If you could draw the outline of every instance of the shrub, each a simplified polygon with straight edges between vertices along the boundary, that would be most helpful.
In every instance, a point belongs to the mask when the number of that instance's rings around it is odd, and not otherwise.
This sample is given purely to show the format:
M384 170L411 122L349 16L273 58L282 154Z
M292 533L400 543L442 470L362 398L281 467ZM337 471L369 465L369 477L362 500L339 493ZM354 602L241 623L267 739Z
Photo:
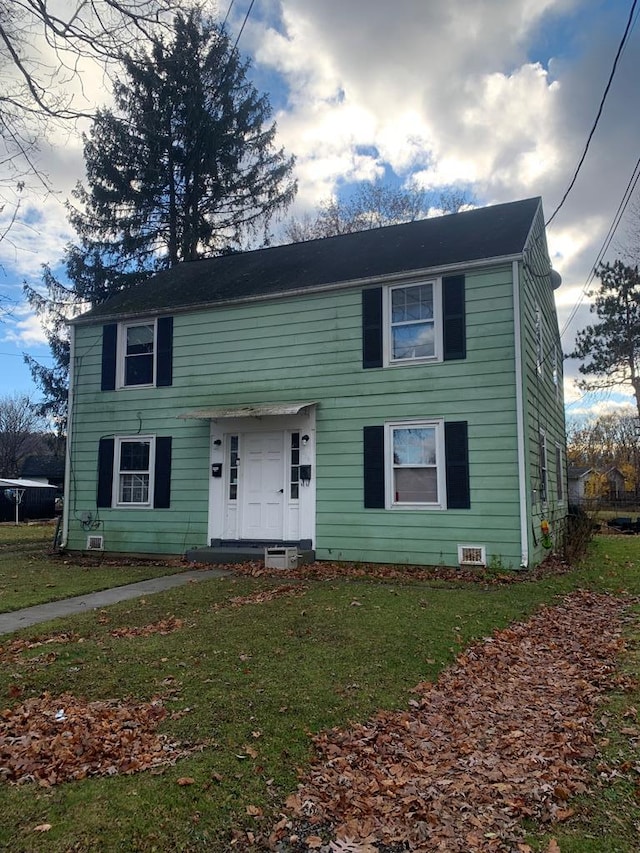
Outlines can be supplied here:
M572 564L584 556L595 529L593 517L581 507L576 505L570 505L566 523L563 545L563 557L567 563Z

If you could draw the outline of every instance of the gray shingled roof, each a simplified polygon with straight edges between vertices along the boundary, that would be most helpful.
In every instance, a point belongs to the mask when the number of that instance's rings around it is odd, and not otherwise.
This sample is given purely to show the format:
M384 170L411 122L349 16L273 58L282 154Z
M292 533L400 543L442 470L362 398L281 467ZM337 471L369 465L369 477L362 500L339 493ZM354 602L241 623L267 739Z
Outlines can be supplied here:
M140 286L119 293L80 317L79 322L139 314L155 314L222 302L283 294L292 291L376 277L517 255L523 251L541 202L538 197L525 200L383 228L184 263L159 273Z

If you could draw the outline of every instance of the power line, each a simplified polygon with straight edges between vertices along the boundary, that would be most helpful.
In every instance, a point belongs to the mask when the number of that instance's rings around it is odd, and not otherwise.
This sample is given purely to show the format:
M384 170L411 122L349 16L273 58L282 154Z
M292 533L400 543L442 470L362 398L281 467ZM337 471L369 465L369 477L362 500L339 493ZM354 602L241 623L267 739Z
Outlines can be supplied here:
M14 357L23 358L25 353L18 353L0 352L0 357ZM46 359L51 359L55 358L51 355L39 355L37 356L31 356L39 359L43 358Z
M222 26L224 27L226 24L230 14L234 5L235 0L231 0L231 2L227 10Z
M628 183L614 217L585 284L584 284L580 295L562 328L560 335L562 337L573 319L583 301L596 274L598 266L607 252L622 218L640 180L640 156L635 165Z
M233 51L235 51L238 45L240 39L244 30L246 24L250 15L255 2L255 0L251 0L248 10L245 15L243 22L237 37L233 47ZM637 1L638 0L634 0L634 6Z
M637 2L637 0L633 0L632 6L629 15L623 36L619 45L605 90L601 99L597 114L587 140L584 150L568 187L558 205L550 217L545 224L548 227L562 207L573 187L576 182L579 172L585 160L592 139L602 114L603 108L616 72L618 62L626 42L632 24Z

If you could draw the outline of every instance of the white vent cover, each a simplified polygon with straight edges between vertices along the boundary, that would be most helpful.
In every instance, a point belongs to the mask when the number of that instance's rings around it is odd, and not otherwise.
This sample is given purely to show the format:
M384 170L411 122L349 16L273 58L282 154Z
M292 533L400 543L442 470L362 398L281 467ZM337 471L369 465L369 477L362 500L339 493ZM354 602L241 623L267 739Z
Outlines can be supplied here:
M89 535L87 538L86 550L104 550L104 537L101 535Z
M470 566L486 566L486 547L479 545L458 545L458 563L461 565Z

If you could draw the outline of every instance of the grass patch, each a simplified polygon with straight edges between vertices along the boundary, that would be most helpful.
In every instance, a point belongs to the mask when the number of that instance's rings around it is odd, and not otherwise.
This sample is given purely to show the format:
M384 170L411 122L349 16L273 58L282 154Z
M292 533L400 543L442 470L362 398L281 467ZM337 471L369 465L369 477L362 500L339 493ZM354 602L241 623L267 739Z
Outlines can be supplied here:
M20 636L44 635L62 630L79 634L79 640L30 649L0 661L0 707L8 707L48 689L53 695L68 692L90 699L125 697L142 702L161 696L170 713L162 730L187 743L204 742L206 748L162 772L91 779L44 789L31 785L13 787L0 783L0 848L15 853L22 851L112 850L161 851L229 851L233 827L256 828L262 820L246 814L249 805L263 810L265 824L296 785L296 768L305 766L311 755L309 733L366 719L377 710L406 707L416 682L435 679L466 644L532 612L539 605L577 587L640 594L640 542L631 537L598 537L580 571L508 585L403 583L362 579L299 583L305 594L284 596L258 604L239 604L237 599L277 587L274 580L245 578L203 581L152 596L21 632ZM603 793L586 801L579 826L563 826L577 845L566 850L630 850L629 822L618 828L612 820L604 833ZM110 632L116 628L147 625L174 616L185 624L172 634L116 638ZM630 791L608 811L619 815L634 794ZM532 840L544 850L544 836L533 834ZM587 847L592 838L612 845ZM49 832L34 832L35 826L51 824ZM193 785L178 785L182 777L193 778ZM621 714L629 696L619 696ZM610 740L615 754L624 746Z
M49 524L35 525L0 525L0 612L8 612L44 603L182 571L185 567L177 563L160 563L144 562L128 565L111 565L95 560L90 563L70 557L62 557L51 553L55 527Z

